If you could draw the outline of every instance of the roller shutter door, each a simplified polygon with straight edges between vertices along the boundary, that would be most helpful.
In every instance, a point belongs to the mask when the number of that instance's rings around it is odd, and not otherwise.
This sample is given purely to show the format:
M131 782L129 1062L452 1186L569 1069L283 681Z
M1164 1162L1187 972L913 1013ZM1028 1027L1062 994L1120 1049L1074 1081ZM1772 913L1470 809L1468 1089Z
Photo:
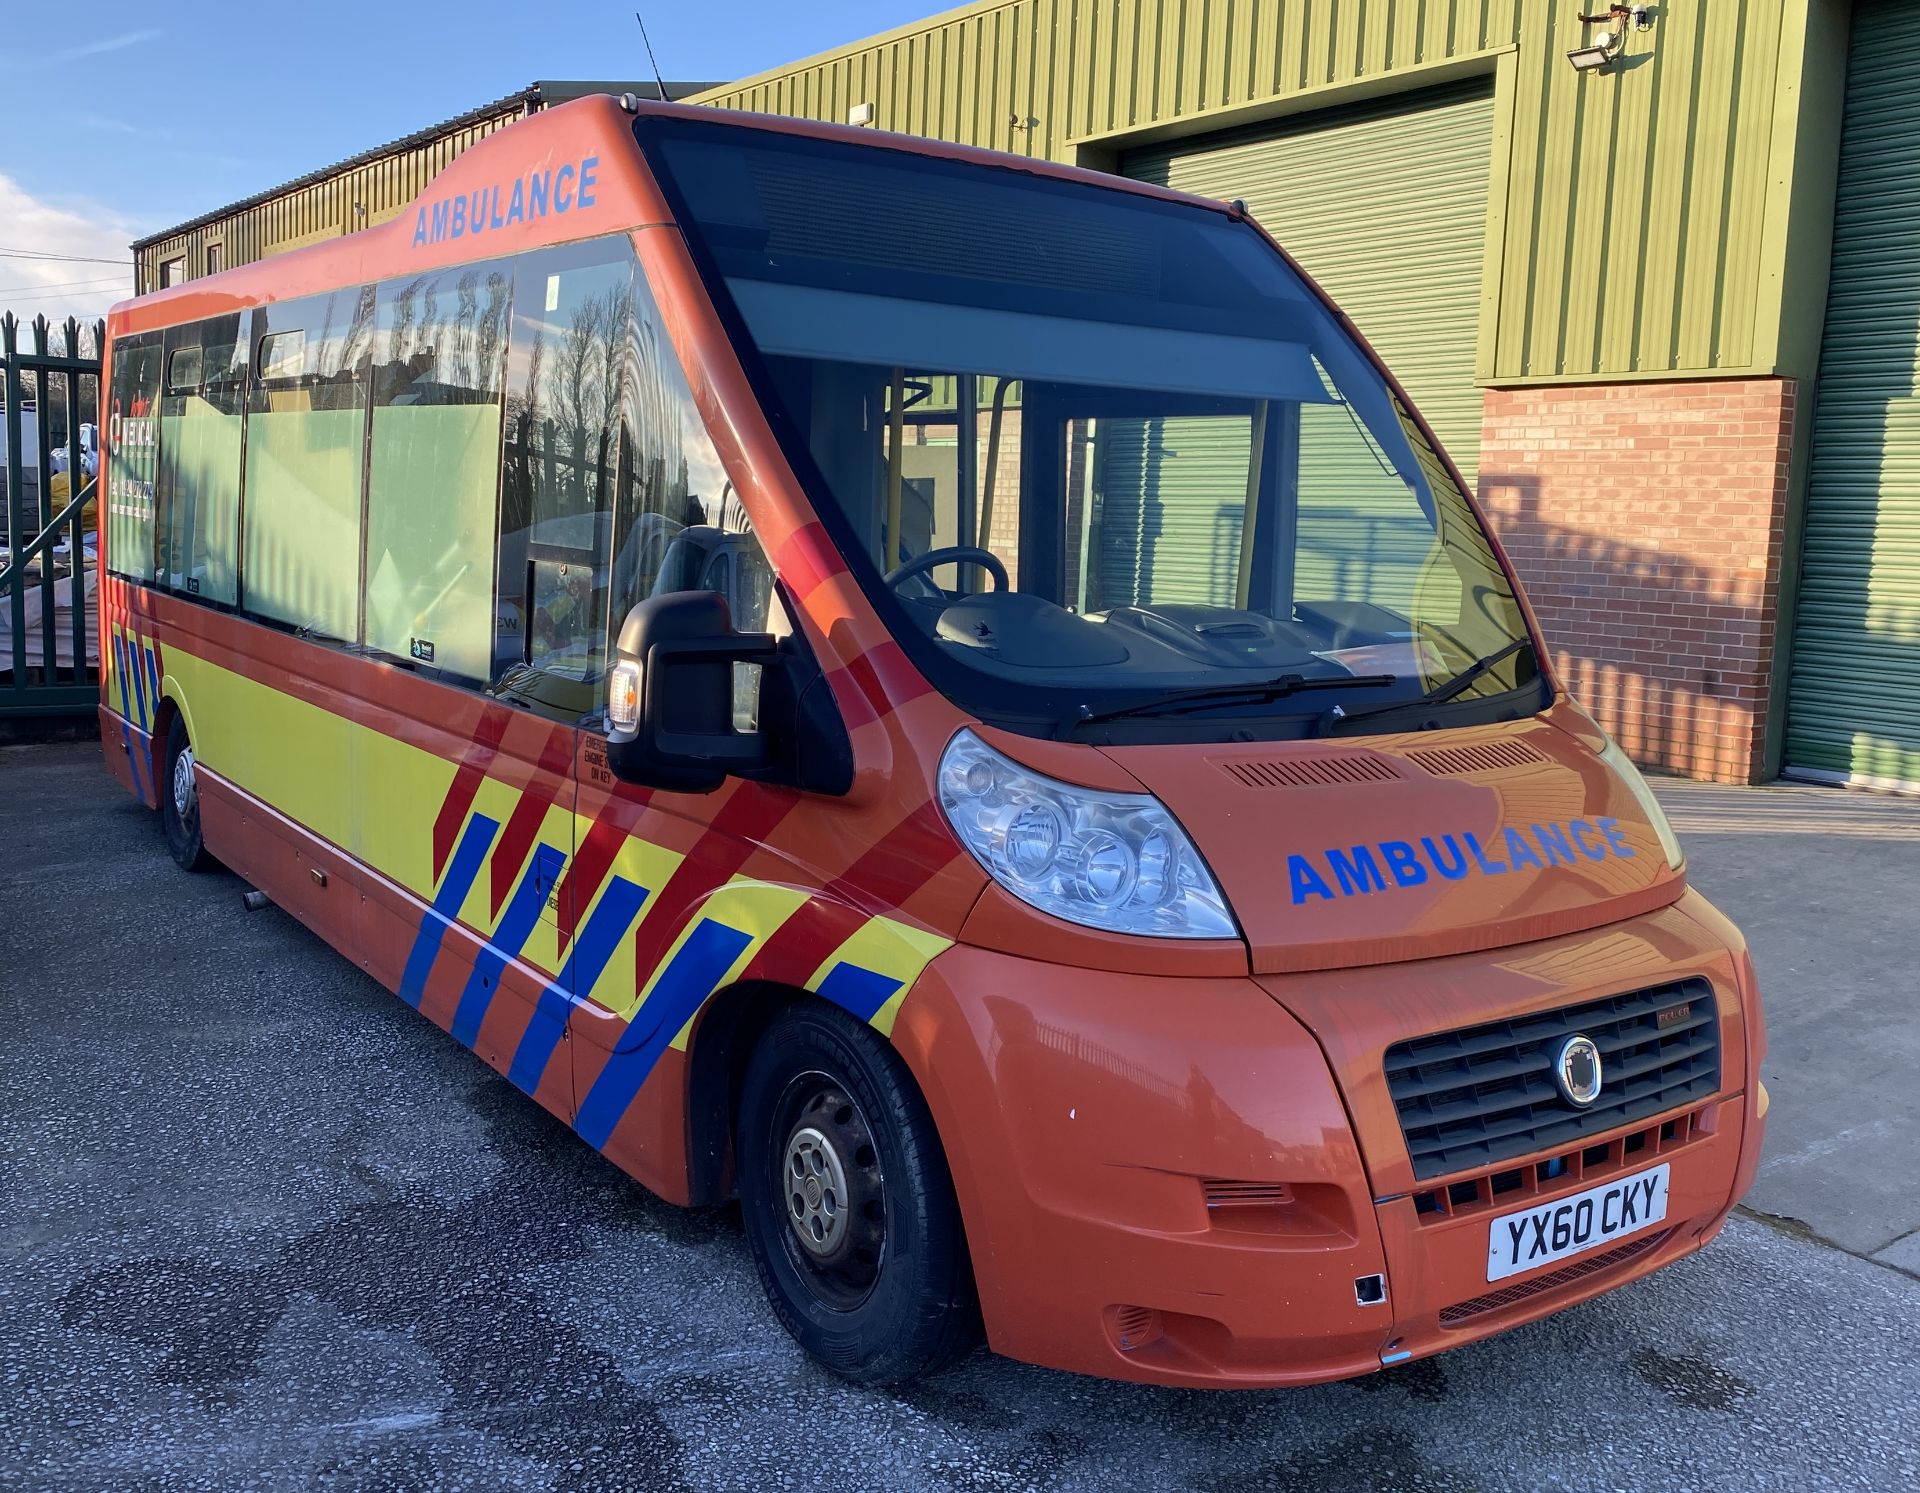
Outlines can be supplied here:
M1120 166L1128 176L1211 197L1243 200L1269 232L1336 298L1405 386L1471 483L1476 471L1483 402L1475 377L1492 121L1491 93L1483 83L1295 118L1287 124L1184 140L1126 155Z
M1789 683L1785 762L1794 774L1920 786L1920 212L1920 6L1882 1L1856 7L1838 176L1831 280L1815 408L1801 573Z

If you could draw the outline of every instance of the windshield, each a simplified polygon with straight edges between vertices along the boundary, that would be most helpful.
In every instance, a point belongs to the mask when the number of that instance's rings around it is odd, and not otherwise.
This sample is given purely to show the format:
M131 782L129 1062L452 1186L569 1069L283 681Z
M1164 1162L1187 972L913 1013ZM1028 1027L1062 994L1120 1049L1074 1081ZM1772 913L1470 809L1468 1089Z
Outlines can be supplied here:
M1520 607L1473 513L1380 374L1303 281L1251 226L1211 210L991 167L723 126L654 122L641 129L723 311L759 355L748 360L772 419L850 565L917 663L958 703L994 723L1051 734L1149 721L1199 734L1297 734L1335 708L1358 716L1438 691L1480 660L1510 649L1444 703L1463 719L1536 680ZM1531 694L1503 713L1539 708Z

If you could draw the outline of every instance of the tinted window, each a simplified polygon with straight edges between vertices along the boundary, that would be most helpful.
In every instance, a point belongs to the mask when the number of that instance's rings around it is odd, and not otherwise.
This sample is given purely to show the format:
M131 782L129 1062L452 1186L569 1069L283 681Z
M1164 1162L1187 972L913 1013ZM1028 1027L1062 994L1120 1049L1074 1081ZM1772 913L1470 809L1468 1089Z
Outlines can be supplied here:
M606 560L610 547L614 488L621 460L621 395L634 272L631 248L624 240L604 240L527 255L517 263L506 404L507 424L501 491L496 674L519 666L584 686L598 679L604 668L608 612ZM583 711L591 707L592 691L562 692Z
M157 333L119 338L112 347L108 407L108 563L114 573L148 581L154 576L154 487L157 432L156 409L162 370L162 345Z
M368 373L372 343L374 299L371 287L259 308L253 324L261 343L260 369L249 404L245 482L243 601L248 610L318 636L354 641L358 637L361 507Z
M1210 209L885 149L682 121L645 120L638 133L735 339L798 477L882 619L934 684L990 722L1049 734L1159 717L1154 733L1301 735L1318 730L1335 688L1345 709L1412 702L1484 657L1507 661L1476 675L1451 712L1534 710L1540 697L1493 699L1534 682L1524 614L1474 512L1347 328L1252 228ZM1297 674L1317 692L1265 688ZM974 546L994 552L991 568L964 556ZM1191 686L1214 694L1196 708Z
M772 575L695 406L685 373L660 321L659 309L643 280L637 287L628 361L630 387L626 403L632 446L629 480L623 482L616 508L610 624L616 633L631 605L651 595L686 589L717 590L728 597L737 629L759 631L767 625Z
M511 286L505 265L462 266L380 288L374 336L373 411L366 536L366 644L479 683L489 679L494 620L493 601L495 521L501 450L501 398Z
M161 438L156 510L159 580L170 587L205 599L231 604L236 600L238 525L247 352L244 314L239 313L171 331L166 335L167 374L160 412Z

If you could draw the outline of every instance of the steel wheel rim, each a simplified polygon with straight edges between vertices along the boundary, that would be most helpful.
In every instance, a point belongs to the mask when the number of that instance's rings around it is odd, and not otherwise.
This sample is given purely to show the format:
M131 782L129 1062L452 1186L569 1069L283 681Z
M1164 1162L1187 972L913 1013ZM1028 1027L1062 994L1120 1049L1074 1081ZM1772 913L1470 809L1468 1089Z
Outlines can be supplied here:
M176 757L173 769L171 786L174 809L179 820L184 826L191 828L197 809L197 787L195 775L195 764L192 747L183 748Z
M884 1180L874 1139L858 1103L837 1080L821 1072L808 1072L790 1082L776 1109L772 1184L780 1205L782 1246L795 1272L818 1302L837 1311L853 1310L871 1296L885 1258L887 1217Z

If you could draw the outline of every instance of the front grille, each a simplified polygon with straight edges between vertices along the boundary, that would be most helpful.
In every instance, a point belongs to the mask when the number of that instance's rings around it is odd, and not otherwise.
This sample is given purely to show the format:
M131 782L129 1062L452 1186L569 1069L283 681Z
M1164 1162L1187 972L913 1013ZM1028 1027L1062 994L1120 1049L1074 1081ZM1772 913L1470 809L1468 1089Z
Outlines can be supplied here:
M1385 1072L1417 1179L1424 1180L1547 1149L1698 1102L1719 1088L1719 1024L1713 993L1706 981L1697 978L1573 1006L1397 1043L1386 1053ZM1597 1102L1583 1110L1563 1097L1553 1076L1553 1063L1564 1041L1577 1033L1591 1037L1602 1054L1603 1086Z
M1543 1292L1567 1285L1596 1273L1623 1265L1655 1249L1669 1237L1671 1230L1665 1231L1575 1260L1556 1270L1515 1283L1473 1299L1443 1308L1438 1317L1441 1328L1452 1328L1481 1315L1517 1304Z

